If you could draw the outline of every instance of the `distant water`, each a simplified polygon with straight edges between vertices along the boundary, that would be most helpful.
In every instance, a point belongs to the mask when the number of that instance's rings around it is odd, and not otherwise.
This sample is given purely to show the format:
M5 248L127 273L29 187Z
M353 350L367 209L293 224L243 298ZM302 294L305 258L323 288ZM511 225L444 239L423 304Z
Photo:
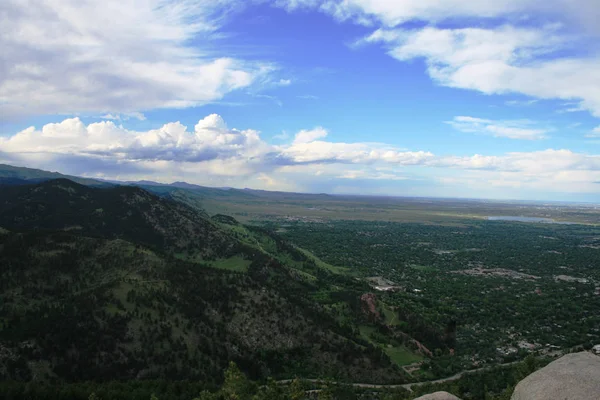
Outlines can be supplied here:
M558 224L574 224L574 222L561 221L557 221L553 219L549 218L534 217L516 216L488 216L487 219L493 221L502 221L525 222L543 223Z

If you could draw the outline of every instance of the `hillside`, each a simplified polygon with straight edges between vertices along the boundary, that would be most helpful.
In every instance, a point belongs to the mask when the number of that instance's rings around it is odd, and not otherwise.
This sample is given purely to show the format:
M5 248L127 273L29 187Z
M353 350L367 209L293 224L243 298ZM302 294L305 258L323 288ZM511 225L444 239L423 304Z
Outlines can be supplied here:
M31 185L3 186L0 192L0 308L0 379L67 381L127 379L194 379L207 383L220 380L223 368L233 360L253 379L302 376L378 382L403 382L405 376L382 351L365 341L348 323L344 324L313 298L318 293L334 292L347 298L349 311L367 286L352 279L334 276L265 231L249 229L222 217L212 220L202 211L170 198L162 198L136 187L90 188L62 178ZM361 319L361 312L347 311L347 319Z
M29 230L33 229L75 231L83 235L108 238L121 238L166 251L182 251L199 252L204 255L227 254L236 243L227 241L223 234L208 219L205 213L174 201L158 197L140 188L123 186L117 186L104 189L88 187L65 179L58 179L40 183L36 185L25 185L6 187L0 193L0 225L11 230Z
M18 167L5 164L0 164L0 184L5 185L16 185L37 183L53 179L68 179L74 182L86 185L93 186L104 187L113 186L113 184L101 180L91 179L62 174L57 172L51 172L43 170L23 167Z

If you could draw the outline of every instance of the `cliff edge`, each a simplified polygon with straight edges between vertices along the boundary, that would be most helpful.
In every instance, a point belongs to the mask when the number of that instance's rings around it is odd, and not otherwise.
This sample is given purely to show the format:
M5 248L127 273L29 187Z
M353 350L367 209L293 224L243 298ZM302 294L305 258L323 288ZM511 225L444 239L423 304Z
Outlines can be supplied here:
M583 400L600 399L600 357L589 352L580 352L566 355L530 375L518 383L510 400Z

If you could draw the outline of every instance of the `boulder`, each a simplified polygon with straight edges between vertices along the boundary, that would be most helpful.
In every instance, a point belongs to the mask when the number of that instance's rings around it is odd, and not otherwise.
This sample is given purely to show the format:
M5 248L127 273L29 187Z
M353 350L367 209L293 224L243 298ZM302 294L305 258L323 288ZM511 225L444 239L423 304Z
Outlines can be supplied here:
M530 375L518 383L510 400L585 400L600 399L600 357L588 352L580 352L566 355Z
M438 391L438 392L433 393L422 396L415 399L413 400L460 400L459 398L447 392L442 391Z

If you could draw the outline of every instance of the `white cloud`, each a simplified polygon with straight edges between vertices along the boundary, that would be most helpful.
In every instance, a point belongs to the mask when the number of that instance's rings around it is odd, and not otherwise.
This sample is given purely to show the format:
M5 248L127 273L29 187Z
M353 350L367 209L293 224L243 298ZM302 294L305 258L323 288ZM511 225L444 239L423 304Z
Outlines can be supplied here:
M294 144L299 144L312 142L318 139L325 138L328 134L327 130L321 127L317 127L311 130L302 130L295 135Z
M109 113L104 115L100 117L101 119L125 121L129 120L130 118L134 118L139 120L142 121L146 120L146 118L144 114L139 112L130 112L132 113L118 114L113 114Z
M585 137L592 138L599 138L600 136L600 126L599 126L595 128L589 133L585 135L587 136Z
M344 0L342 1L327 1L322 8L331 13L337 18L342 20L353 19L363 23L374 20L388 26L395 26L411 20L433 21L434 22L446 20L456 16L467 17L494 17L509 14L523 9L529 4L537 2L534 0L505 0L500 2L481 0L470 1L458 0L428 0L424 1L414 0L395 2L384 0Z
M283 141L290 139L290 134L285 131L284 131L281 133L273 136L273 139Z
M387 180L392 181L405 180L409 179L407 177L400 175L396 173L388 173L380 171L369 169L354 169L350 170L346 170L337 177L341 179L362 180Z
M505 102L506 105L511 106L516 106L521 107L534 105L540 101L536 99L531 99L529 100L510 100Z
M402 165L418 165L423 164L428 160L433 158L433 154L429 152L421 151L412 152L399 150L392 147L379 144L365 143L344 143L320 141L312 141L308 142L294 142L291 146L280 149L282 156L295 163L311 164L320 163L361 164L371 164L379 162Z
M517 28L508 26L487 29L479 28L445 29L431 27L415 30L406 30L376 31L361 41L366 43L382 42L386 45L391 56L401 61L406 61L416 58L425 58L428 73L434 81L446 86L475 90L488 94L518 93L537 98L575 100L579 106L600 117L600 57L560 57L554 52L566 48L568 37L563 35L553 25L542 28Z
M437 158L428 164L431 166L457 168L469 170L489 170L505 172L526 174L524 176L536 176L542 174L553 174L568 171L583 170L600 172L600 156L577 153L564 149L557 150L553 149L533 152L513 152L500 156L490 156L478 155L459 157L461 156L450 156Z
M248 159L264 153L267 145L261 140L257 131L228 129L222 118L216 114L212 114L199 121L191 133L185 126L178 122L167 123L158 129L142 132L130 131L109 121L103 121L86 125L78 118L67 119L59 123L46 124L40 131L30 127L10 137L0 139L0 148L6 153L29 154L73 155L132 162L144 160L152 160L184 162L199 162L237 158Z
M369 35L359 40L357 44L379 43L384 45L391 56L403 62L420 58L425 60L429 76L436 82L445 86L478 91L487 94L521 94L538 99L559 99L576 101L576 108L587 110L600 118L600 57L595 36L600 36L600 25L593 22L600 19L600 2L593 0L513 0L499 1L477 0L408 0L397 2L382 0L327 0L320 2L294 0L292 10L300 5L319 9L340 20L350 20L378 28ZM422 21L429 23L424 27L409 29L402 23ZM548 21L551 23L540 26L538 21Z
M504 137L512 139L535 140L544 139L549 129L531 128L532 122L527 120L513 121L497 121L486 119L463 116L457 116L451 121L446 122L456 129L463 132L488 134L497 137Z
M248 92L249 95L256 98L262 98L271 101L280 107L284 106L283 105L283 102L276 96L264 94Z
M18 0L2 0L0 6L0 118L39 114L115 113L123 114L158 108L186 107L218 100L231 91L249 86L269 73L274 68L267 63L251 62L219 55L213 40L221 24L235 6L230 0L207 1L176 0L172 1L154 0L107 0L100 3L88 0L49 0L33 2ZM194 38L194 47L188 45Z
M220 115L212 114L200 119L192 130L178 122L167 123L156 129L141 132L129 130L110 121L84 124L78 117L44 125L41 129L31 127L12 135L0 137L0 161L56 170L67 173L118 179L150 179L165 182L180 180L214 186L230 186L288 190L308 190L312 187L328 191L327 186L314 186L320 182L331 182L335 179L385 182L443 180L471 190L478 185L478 190L490 187L529 187L534 189L568 193L597 193L597 183L600 179L600 155L585 154L563 149L550 149L532 152L515 152L498 155L437 155L425 150L410 151L382 143L344 143L327 141L325 128L300 131L292 143L278 146L268 145L255 130L230 128ZM489 126L493 121L468 117L456 117L459 123Z
M501 1L479 0L404 0L400 1L380 0L276 0L275 4L291 11L301 8L318 9L333 16L339 20L352 20L365 25L381 25L387 27L394 27L409 21L422 21L434 23L463 20L504 18L519 21L527 21L532 19L531 15L542 17L546 20L559 20L566 24L576 25L591 33L600 33L597 22L600 18L600 7L596 0L505 0Z

